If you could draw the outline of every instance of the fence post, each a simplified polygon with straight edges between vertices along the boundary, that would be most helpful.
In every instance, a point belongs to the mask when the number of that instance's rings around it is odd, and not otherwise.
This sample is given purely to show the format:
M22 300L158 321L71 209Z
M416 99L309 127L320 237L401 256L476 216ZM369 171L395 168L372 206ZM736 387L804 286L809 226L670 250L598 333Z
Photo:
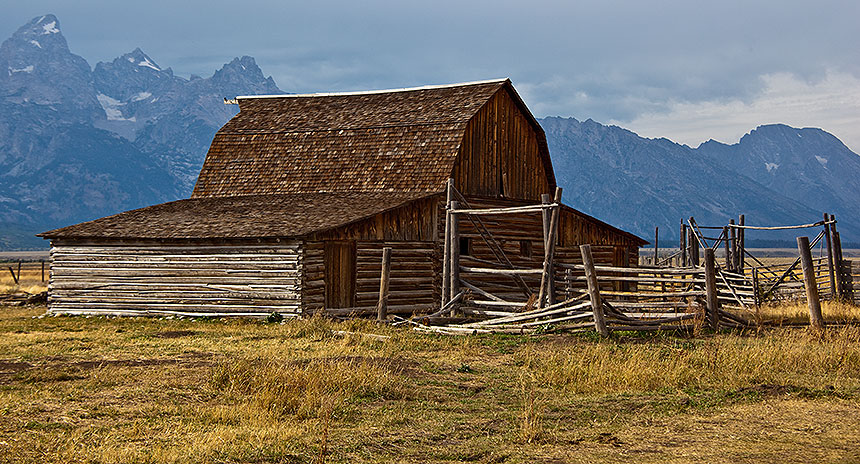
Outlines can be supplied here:
M758 272L758 268L753 266L752 271L753 287L754 299L757 309L760 305L759 281Z
M695 231L692 227L688 227L688 237L690 253L690 265L694 267L698 267L700 263L699 258L699 246L696 235Z
M830 290L831 300L837 300L837 287L835 275L833 248L830 225L828 223L830 218L828 213L824 213L824 222L825 220L824 228L827 250L827 261L829 276Z
M744 274L745 262L745 229L741 227L738 231L738 269L739 273ZM745 223L745 215L740 213L739 218L739 225L744 227Z
M704 257L705 277L707 308L707 314L710 326L715 330L719 328L718 299L716 280L716 267L714 250L710 248L706 248Z
M590 245L586 244L580 246L587 282L588 290L591 302L596 330L603 336L609 336L609 331L605 323L602 303L599 291L599 286Z
M389 283L391 263L391 247L384 247L382 255L382 263L380 282L379 299L377 309L377 322L384 322L387 320L387 316L389 293Z
M554 279L553 264L555 245L560 217L560 205L562 194L562 189L558 186L555 192L554 201L558 206L553 207L549 219L549 228L545 235L545 255L543 265L541 281L541 286L539 292L538 307L545 307L545 299L553 300L549 296L551 293Z
M41 282L45 282L45 260L40 260L41 264Z
M459 209L459 201L451 201L451 229L450 246L451 250L449 267L450 271L450 283L449 292L452 297L459 293L460 282L459 278L460 266L460 246L459 223L459 216L453 212ZM456 305L452 305L450 315L454 316L456 309Z
M451 204L453 197L453 179L449 177L447 184L447 195L445 213L445 225L444 244L443 259L442 282L442 296L441 305L443 306L449 301L452 296L450 289L450 271L451 235Z
M732 260L730 247L729 236L729 227L724 225L723 231L723 235L725 255L725 269L729 270L731 266L731 260Z
M688 263L687 255L686 236L687 234L686 229L686 225L681 220L680 231L680 240L679 244L680 258L680 267L686 267Z
M729 224L729 234L730 234L727 238L730 242L730 248L731 252L730 257L728 260L727 270L732 271L732 272L736 270L737 256L737 239L738 233L735 227L735 223L734 219L730 219Z
M806 292L810 317L810 324L814 327L820 329L824 328L824 322L821 311L817 285L815 277L815 270L813 266L808 236L801 236L796 239L800 254Z
M659 232L659 228L658 225L655 229L654 250L654 258L653 265L656 267L658 264L659 247L658 246ZM625 268L628 264L626 262L624 266Z
M15 285L17 285L19 284L19 280L17 276L16 277L15 272L12 266L8 266L9 271L11 274Z
M844 269L844 263L841 243L840 232L834 232L833 236L836 261L836 276L838 284L838 297L840 301L845 300L847 294L846 281Z
M844 294L843 287L843 282L841 265L842 259L841 241L837 230L835 216L831 214L830 216L831 238L833 242L833 255L835 271L836 287L837 299L841 300Z

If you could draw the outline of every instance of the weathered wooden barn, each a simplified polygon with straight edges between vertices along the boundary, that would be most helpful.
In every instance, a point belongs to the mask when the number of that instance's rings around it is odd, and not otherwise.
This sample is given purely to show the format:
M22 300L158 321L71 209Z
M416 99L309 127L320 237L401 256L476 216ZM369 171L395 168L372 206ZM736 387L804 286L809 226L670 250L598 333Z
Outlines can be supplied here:
M378 300L382 247L392 247L389 313L424 311L440 307L447 179L474 207L534 204L557 187L543 130L517 94L508 79L454 85L353 93L238 97L240 112L215 135L191 198L152 206L39 234L52 241L49 310L55 313L176 314L259 315L273 312L307 314L324 309L335 313L372 308ZM579 262L578 244L592 243L596 262L618 266L636 265L643 240L564 205L560 213L555 259L559 262ZM484 219L484 223L515 265L538 267L543 261L542 216L524 213ZM458 245L462 263L492 261L493 255L472 223L462 221ZM520 291L506 276L462 275L466 279L481 283L500 295Z

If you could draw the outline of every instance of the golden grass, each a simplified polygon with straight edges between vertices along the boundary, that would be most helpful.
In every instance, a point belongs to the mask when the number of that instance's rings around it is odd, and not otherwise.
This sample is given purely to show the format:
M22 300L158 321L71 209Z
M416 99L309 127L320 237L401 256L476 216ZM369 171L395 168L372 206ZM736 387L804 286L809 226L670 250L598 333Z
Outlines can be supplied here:
M757 333L720 333L693 339L667 335L616 335L605 341L593 336L429 336L361 321L337 323L317 318L273 324L242 320L40 317L45 308L0 308L0 461L29 462L616 462L840 462L860 460L860 329L840 326L818 334L804 329L771 328ZM385 341L337 331L375 333L391 337Z
M0 262L0 293L13 293L22 291L33 294L43 292L47 290L48 269L46 264L45 276L46 282L42 282L41 277L41 263L22 263L19 281L17 286L8 268L11 266L17 277L18 271L17 263Z

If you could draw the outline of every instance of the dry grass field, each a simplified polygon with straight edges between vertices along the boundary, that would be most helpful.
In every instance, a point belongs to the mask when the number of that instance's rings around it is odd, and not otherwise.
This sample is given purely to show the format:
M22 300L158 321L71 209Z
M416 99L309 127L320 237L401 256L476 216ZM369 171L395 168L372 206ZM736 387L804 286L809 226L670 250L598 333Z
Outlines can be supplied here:
M0 461L32 463L57 462L218 462L223 463L314 462L726 462L860 462L860 327L840 327L817 333L802 329L773 328L753 333L703 334L696 338L667 334L616 334L608 341L585 335L523 337L498 335L455 337L421 335L404 328L379 327L367 321L335 322L318 319L287 321L282 324L240 320L43 317L45 307L0 307Z
M47 290L47 282L42 282L41 262L26 262L22 263L19 282L17 286L9 268L10 266L17 276L18 272L18 266L17 262L4 262L0 261L0 293L10 293L18 291L23 291L29 293L39 293ZM47 280L49 276L48 263L45 263L45 279Z

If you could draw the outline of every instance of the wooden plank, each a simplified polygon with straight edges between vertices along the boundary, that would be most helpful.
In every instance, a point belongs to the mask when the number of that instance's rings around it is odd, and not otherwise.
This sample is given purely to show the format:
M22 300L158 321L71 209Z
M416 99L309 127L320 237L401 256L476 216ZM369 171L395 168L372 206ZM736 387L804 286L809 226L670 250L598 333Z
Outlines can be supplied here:
M450 210L452 213L451 217L450 244L451 250L450 254L449 273L449 277L450 294L455 295L460 293L459 284L460 286L460 256L461 252L460 247L459 222L459 217L454 213L458 210L460 205L458 201L452 201ZM456 302L450 308L452 318L456 312Z
M716 266L714 252L710 247L705 250L705 282L707 306L706 307L708 318L711 328L715 330L719 328L719 303L717 297L716 274Z
M590 245L585 244L580 246L582 258L584 264L588 287L588 292L590 297L594 320L596 329L600 335L605 337L609 335L604 318L603 307L600 296L597 275L595 269Z
M821 312L818 290L811 269L811 255L808 236L801 236L797 238L797 243L804 275L807 300L810 317L810 324L814 327L820 329L824 329L824 321Z
M389 295L389 282L391 262L391 247L385 247L383 250L381 267L382 266L380 281L379 299L377 307L377 322L383 322L387 320L388 303Z

